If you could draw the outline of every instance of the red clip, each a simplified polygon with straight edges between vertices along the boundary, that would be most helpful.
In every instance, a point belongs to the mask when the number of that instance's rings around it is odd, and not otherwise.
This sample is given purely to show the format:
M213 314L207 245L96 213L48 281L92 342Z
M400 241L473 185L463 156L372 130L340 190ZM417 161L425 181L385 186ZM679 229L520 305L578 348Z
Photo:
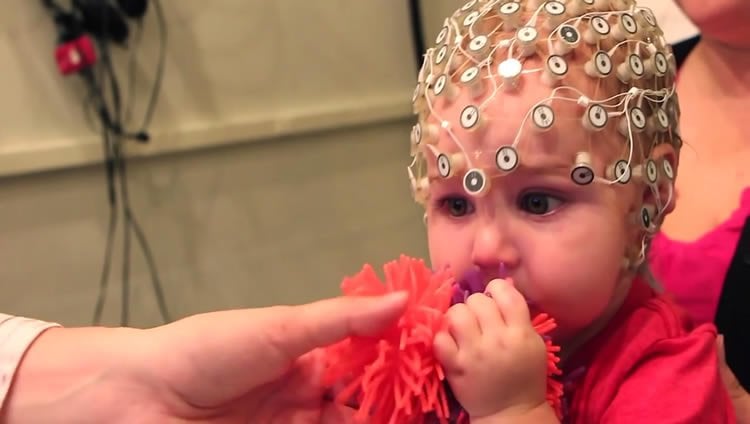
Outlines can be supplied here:
M55 56L58 68L63 75L67 75L79 72L84 69L92 66L96 61L96 51L93 43L88 36L84 35L76 39L59 45L55 52Z

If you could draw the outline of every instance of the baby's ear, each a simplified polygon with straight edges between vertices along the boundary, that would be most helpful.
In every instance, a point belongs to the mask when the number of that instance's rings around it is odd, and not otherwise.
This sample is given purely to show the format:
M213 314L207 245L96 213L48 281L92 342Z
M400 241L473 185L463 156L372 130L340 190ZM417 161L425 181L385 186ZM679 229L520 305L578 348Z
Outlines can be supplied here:
M675 182L678 166L678 155L671 143L663 143L653 147L650 157L657 164L659 176L658 184L659 190L659 199L663 202L669 202L665 204L662 202L663 212L662 217L672 212L675 206L676 201ZM655 205L656 200L651 190L648 188L644 194L644 201Z

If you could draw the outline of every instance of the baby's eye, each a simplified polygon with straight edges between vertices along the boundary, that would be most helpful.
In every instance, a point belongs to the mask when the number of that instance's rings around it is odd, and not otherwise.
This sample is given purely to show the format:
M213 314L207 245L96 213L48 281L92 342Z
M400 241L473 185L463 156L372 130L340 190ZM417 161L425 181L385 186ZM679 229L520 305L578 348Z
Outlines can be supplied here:
M470 214L474 212L474 205L467 198L459 196L448 196L440 200L438 204L441 210L446 212L453 217L461 217Z
M546 215L552 212L560 206L564 202L559 198L550 194L540 193L525 193L519 199L519 208L528 213L535 215Z

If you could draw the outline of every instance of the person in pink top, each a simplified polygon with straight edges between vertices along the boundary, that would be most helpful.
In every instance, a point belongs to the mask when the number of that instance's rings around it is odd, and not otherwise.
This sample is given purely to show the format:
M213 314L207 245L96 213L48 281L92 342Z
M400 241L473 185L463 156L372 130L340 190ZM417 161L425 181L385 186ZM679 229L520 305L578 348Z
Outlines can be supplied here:
M676 0L678 5L701 31L701 37L679 70L677 85L682 113L681 130L685 146L679 160L679 177L676 184L676 197L678 206L666 220L652 242L649 258L652 272L679 304L683 306L697 323L716 322L720 331L727 332L728 356L745 387L750 383L746 353L736 352L749 346L750 336L747 332L748 316L740 303L749 303L747 243L740 240L750 212L750 175L747 164L750 159L750 126L739 124L747 121L747 112L750 105L750 77L747 71L750 67L750 3L746 0ZM735 397L740 422L750 422L750 399L728 370L724 369Z

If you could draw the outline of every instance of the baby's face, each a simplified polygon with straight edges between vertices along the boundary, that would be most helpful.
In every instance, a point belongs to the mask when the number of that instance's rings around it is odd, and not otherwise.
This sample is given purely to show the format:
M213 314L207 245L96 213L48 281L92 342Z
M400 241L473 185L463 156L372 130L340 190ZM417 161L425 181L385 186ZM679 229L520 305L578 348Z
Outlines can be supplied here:
M562 341L587 327L606 311L619 291L627 247L635 242L633 212L637 210L640 191L635 184L577 184L571 178L571 166L579 152L590 152L595 175L605 175L607 167L627 154L624 137L615 131L606 130L595 133L582 127L581 117L585 108L573 102L554 102L555 123L546 133L536 129L530 117L521 128L528 111L538 102L548 97L551 89L539 82L539 74L527 74L518 93L499 92L486 105L478 129L468 131L456 124L464 106L473 102L467 90L449 104L437 104L430 119L435 124L444 119L454 123L451 127L454 136L459 139L473 167L485 169L491 186L483 196L470 196L464 191L462 177L466 170L455 169L457 175L447 178L441 177L436 158L430 149L425 153L430 178L429 197L426 208L430 254L433 266L440 268L448 266L459 276L478 270L485 282L497 277L510 276L536 312L548 312L558 321ZM522 161L512 173L501 176L495 163L496 149L515 143L518 128L523 130L516 147ZM442 131L435 148L442 153L454 154L462 152L447 131Z
M446 21L433 49L428 50L414 97L419 123L412 134L412 183L416 198L425 203L431 262L435 268L449 267L459 280L468 275L484 284L495 278L511 277L534 311L550 313L558 322L558 341L565 343L615 309L626 294L631 275L623 263L636 260L646 231L654 231L670 200L660 194L663 187L671 187L674 171L655 151L670 152L679 112L671 92L674 70L669 51L651 14L622 0L617 11L598 10L608 2L583 1L497 2L471 0Z

